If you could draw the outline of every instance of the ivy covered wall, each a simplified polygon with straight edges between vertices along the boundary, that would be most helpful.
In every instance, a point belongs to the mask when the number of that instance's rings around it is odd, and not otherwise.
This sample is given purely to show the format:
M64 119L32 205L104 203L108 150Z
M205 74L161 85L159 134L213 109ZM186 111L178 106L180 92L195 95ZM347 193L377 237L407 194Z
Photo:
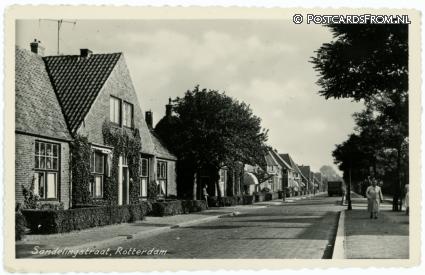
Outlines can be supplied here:
M105 121L102 128L103 137L105 144L114 148L110 170L110 177L105 177L104 186L104 199L112 204L118 204L118 196L119 156L127 156L129 173L129 200L130 204L139 203L138 191L140 167L140 151L142 146L139 132L137 128L133 129L121 128L114 126L111 122Z
M91 198L89 192L89 186L91 178L90 165L91 147L86 136L77 135L71 143L70 149L71 153L71 161L70 159L72 178L72 205L74 206L92 203Z

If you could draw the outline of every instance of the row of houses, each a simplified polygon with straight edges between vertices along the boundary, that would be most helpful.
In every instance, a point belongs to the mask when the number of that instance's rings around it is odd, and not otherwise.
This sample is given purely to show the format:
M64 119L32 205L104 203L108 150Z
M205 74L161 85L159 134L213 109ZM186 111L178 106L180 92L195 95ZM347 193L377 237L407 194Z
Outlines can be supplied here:
M86 189L91 202L101 204L112 202L121 205L145 199L154 188L156 196L166 198L178 196L177 158L164 144L156 134L154 129L152 112L148 111L143 114L124 57L122 53L96 54L87 49L81 49L79 55L44 56L42 45L36 40L30 44L31 51L16 47L15 54L15 193L17 203L25 203L29 192L41 203L52 206L59 205L65 209L73 207L73 197L76 193L75 179L78 175L73 175L71 167L73 141L82 136L86 137L90 148L90 181ZM320 173L313 173L308 166L297 166L289 154L280 154L276 151L270 149L266 155L266 169L242 164L243 170L237 175L224 168L219 171L218 184L212 183L209 174L199 175L200 187L206 185L211 196L221 196L253 193L263 191L275 192L286 190L292 195L324 189ZM122 136L124 141L134 139L141 144L137 152L121 149L123 143L111 144L105 135L105 126ZM172 117L172 106L170 101L165 107L164 119ZM139 171L132 171L136 162ZM231 187L227 182L233 177L233 183ZM260 178L259 171L268 176Z
M261 191L264 187L273 192L285 191L287 195L293 196L296 195L314 193L320 191L324 191L325 186L321 172L314 173L308 165L297 165L289 153L280 153L274 149L269 149L266 156L267 172L269 175L269 179L258 186Z

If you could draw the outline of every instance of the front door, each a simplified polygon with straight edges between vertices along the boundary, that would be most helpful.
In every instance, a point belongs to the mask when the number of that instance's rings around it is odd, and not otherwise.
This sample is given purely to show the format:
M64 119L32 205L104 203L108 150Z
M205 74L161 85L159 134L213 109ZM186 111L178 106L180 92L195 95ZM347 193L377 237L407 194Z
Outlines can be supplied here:
M122 156L120 156L119 161L119 167L118 194L118 204L120 205L124 205L129 203L129 172L127 162L127 158Z

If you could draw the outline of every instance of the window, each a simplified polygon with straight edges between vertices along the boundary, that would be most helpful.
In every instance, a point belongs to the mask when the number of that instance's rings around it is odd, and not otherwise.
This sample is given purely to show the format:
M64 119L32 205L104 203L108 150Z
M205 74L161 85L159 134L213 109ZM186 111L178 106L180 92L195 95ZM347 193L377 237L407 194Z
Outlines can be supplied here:
M142 197L147 197L147 188L149 177L149 166L148 159L146 158L141 158L140 169L140 177L139 196Z
M158 193L161 197L162 196L166 195L167 177L167 162L163 161L158 161L157 164L157 170L158 188Z
M35 141L35 155L34 153L35 162L34 166L35 170L34 176L33 189L34 194L39 196L42 199L57 199L58 182L59 160L59 152L60 148L58 144L49 143L40 141Z
M121 125L121 100L115 97L111 96L110 99L110 121L117 124Z
M92 152L91 161L91 171L93 176L93 180L90 183L90 193L93 198L102 198L103 196L103 182L105 167L105 154L104 154L99 151L94 151Z
M124 102L123 107L124 107L123 114L123 124L124 126L132 128L133 126L133 105L127 102Z

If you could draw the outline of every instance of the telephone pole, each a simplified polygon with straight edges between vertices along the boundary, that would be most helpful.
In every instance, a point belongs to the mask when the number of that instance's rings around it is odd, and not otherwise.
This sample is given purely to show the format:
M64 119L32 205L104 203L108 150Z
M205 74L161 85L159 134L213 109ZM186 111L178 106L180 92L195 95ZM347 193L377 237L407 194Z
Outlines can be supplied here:
M49 21L56 22L57 24L57 53L59 56L60 52L60 30L63 23L67 23L72 24L75 26L76 25L76 21L71 21L60 19L39 19L39 21Z

